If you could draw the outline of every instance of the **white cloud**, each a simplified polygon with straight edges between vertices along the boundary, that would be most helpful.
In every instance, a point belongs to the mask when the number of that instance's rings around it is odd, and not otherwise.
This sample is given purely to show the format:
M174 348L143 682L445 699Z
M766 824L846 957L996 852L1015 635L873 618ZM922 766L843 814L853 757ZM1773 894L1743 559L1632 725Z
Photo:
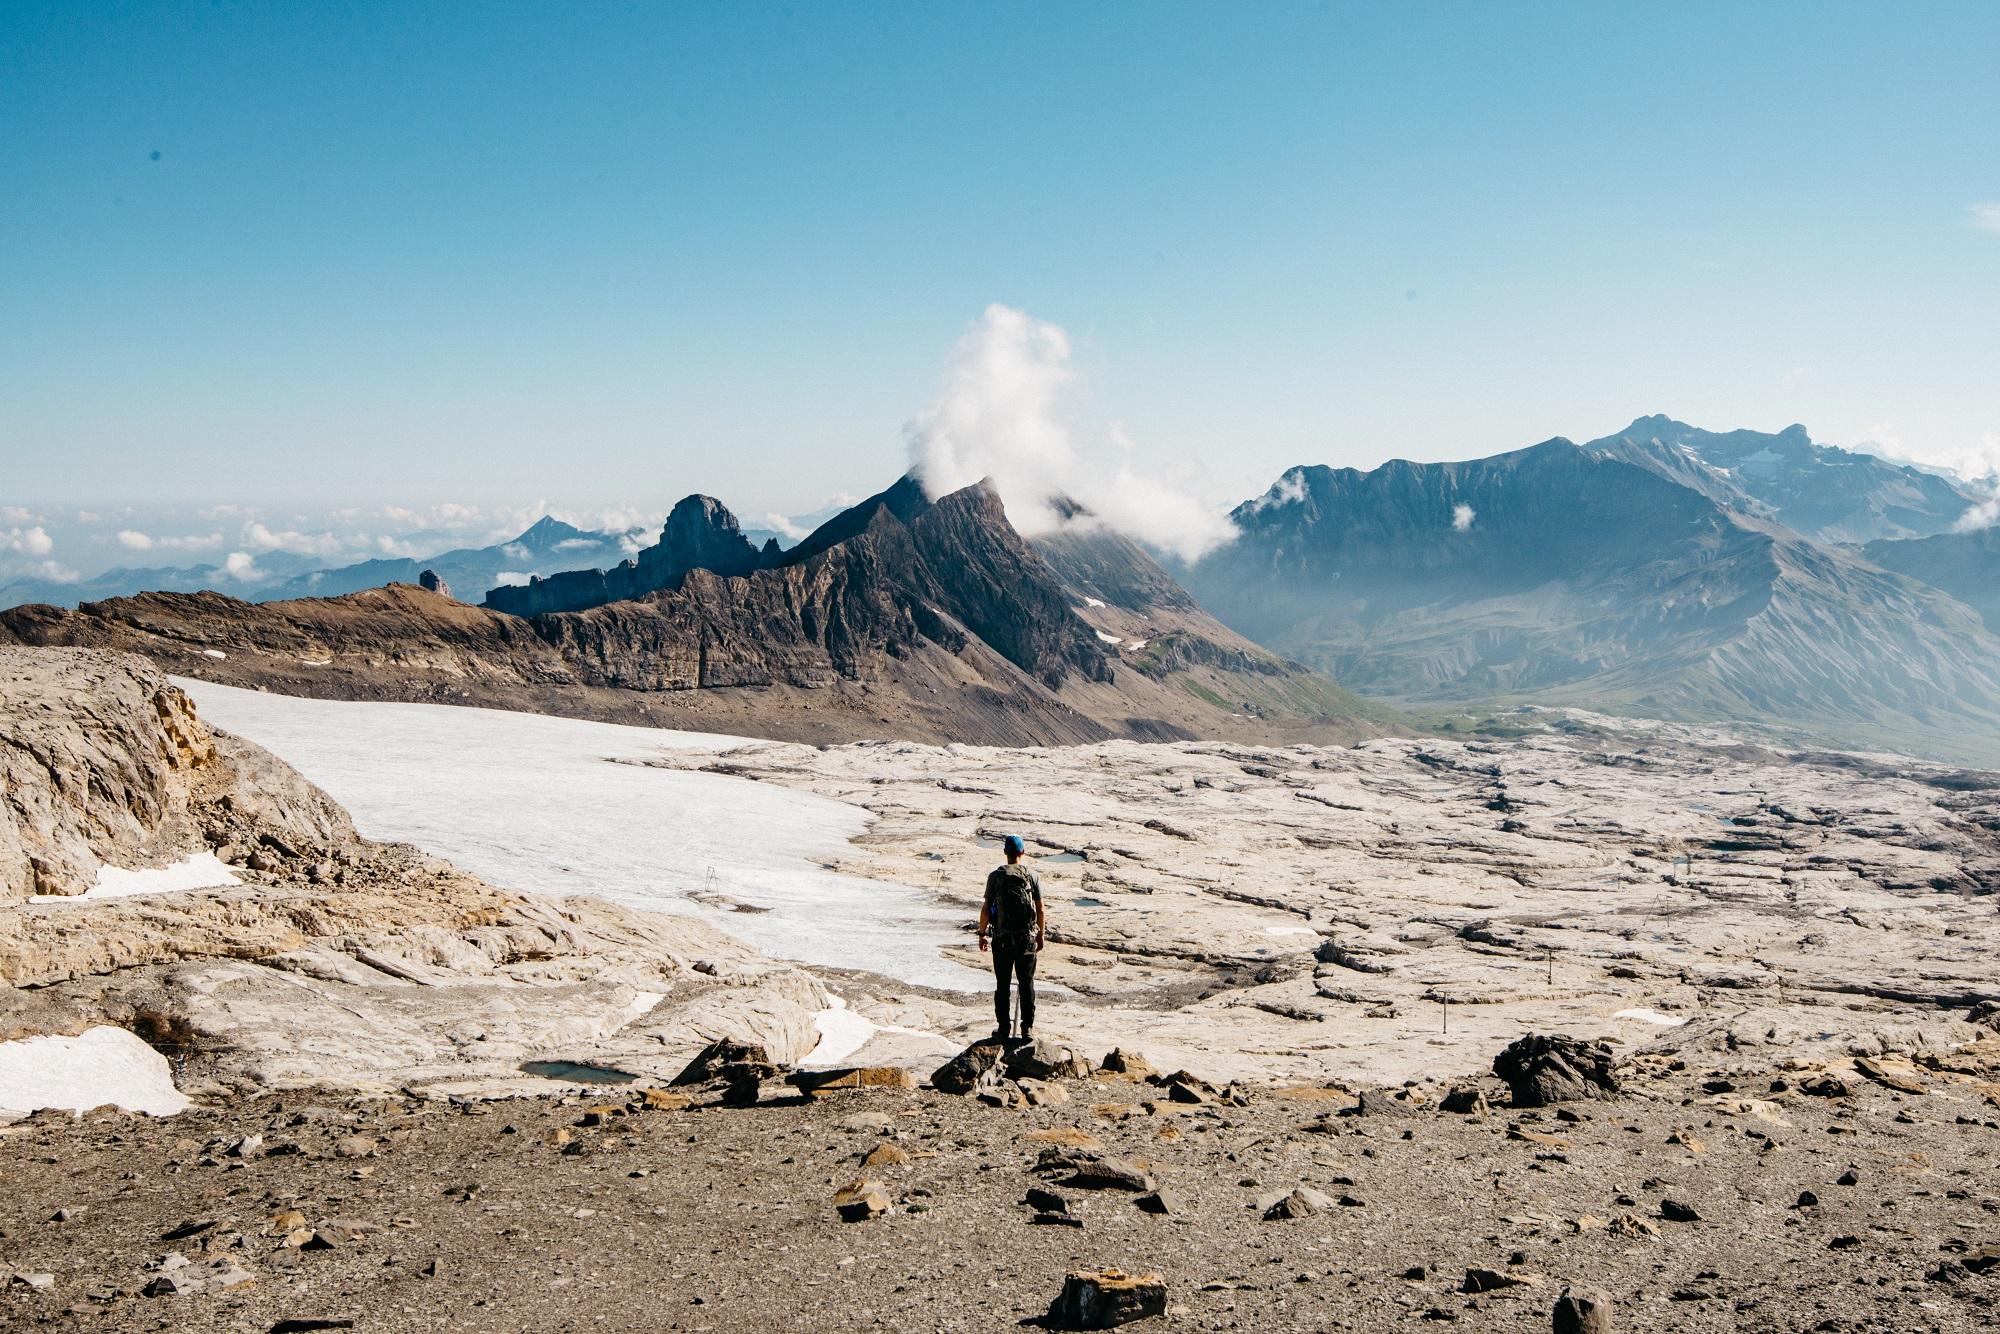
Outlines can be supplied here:
M429 548L410 543L391 535L381 535L374 539L374 549L382 555L410 559L419 559L434 554Z
M120 545L135 551L150 550L154 544L153 538L143 532L126 528L116 533L116 539Z
M253 520L244 525L241 536L246 545L257 551L282 551L287 553L323 557L335 555L349 548L350 540L331 533L308 533L292 530L274 531L261 522ZM361 538L361 544L365 546L367 539Z
M16 527L0 533L0 549L31 556L47 556L54 550L54 542L44 527L37 525L24 528Z
M1454 506L1452 516L1452 527L1454 531L1462 533L1469 531L1472 527L1476 517L1476 512L1473 507L1467 504L1460 503Z
M224 537L219 533L164 536L153 538L153 544L157 549L195 552L220 549L224 542Z
M1954 442L1908 442L1893 423L1882 422L1870 427L1866 437L1856 444L1854 448L1893 460L1954 473L1961 479L1984 484L1989 488L2000 486L2000 432L1989 432L1974 440Z
M1968 209L1972 226L1986 232L2000 234L2000 200L1972 204Z
M262 571L258 569L251 554L243 551L229 553L224 562L223 569L228 576L241 582L249 583L259 581L265 577Z
M1992 496L1967 510L1953 526L1953 532L1971 532L1989 528L2000 522L2000 491Z
M503 571L496 574L495 578L499 586L526 586L531 580L531 575L523 572Z
M787 541L795 543L809 535L810 531L787 516L774 512L770 512L752 521L752 526L765 529L777 533Z
M1129 455L1132 444L1113 428L1091 450L1079 450L1074 428L1076 379L1068 336L1060 327L996 303L963 336L952 353L938 397L905 428L913 464L928 493L935 498L991 476L1006 506L1010 522L1027 537L1052 532L1063 523L1052 502L1061 495L1076 500L1111 528L1191 560L1234 538L1235 530L1226 517L1177 487L1170 472L1106 454L1105 446Z
M1296 467L1287 471L1264 493L1251 502L1252 512L1261 512L1267 509L1301 502L1307 497L1304 469Z
M18 526L23 526L42 522L40 516L24 508L10 505L0 506L0 522Z

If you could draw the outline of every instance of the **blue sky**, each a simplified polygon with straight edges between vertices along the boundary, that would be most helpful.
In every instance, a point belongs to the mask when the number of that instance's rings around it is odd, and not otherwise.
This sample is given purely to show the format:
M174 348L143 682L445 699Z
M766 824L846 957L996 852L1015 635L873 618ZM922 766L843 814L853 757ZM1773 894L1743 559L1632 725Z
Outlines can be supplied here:
M1874 441L1941 462L2000 457L2000 260L2000 193L2000 5L828 5L41 5L15 0L0 15L0 507L105 504L640 506L705 489L748 511L801 509L886 484L907 462L904 427L934 399L954 344L996 302L1066 330L1074 375L1066 404L1085 448L1115 427L1144 465L1221 505L1258 492L1288 465L1475 456L1561 434L1588 439L1655 410L1719 428L1806 422L1823 441Z

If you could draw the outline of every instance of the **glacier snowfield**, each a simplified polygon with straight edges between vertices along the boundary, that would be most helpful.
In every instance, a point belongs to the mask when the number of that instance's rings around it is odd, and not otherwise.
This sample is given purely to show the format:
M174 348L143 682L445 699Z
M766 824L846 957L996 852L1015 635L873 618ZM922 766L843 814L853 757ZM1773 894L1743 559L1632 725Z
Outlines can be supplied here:
M909 982L954 990L982 989L986 977L940 956L944 945L962 939L963 913L906 886L829 872L820 863L843 857L874 817L857 806L738 777L649 767L642 762L676 752L720 752L744 743L742 738L618 725L450 705L330 701L292 697L176 678L209 724L265 746L345 805L365 837L413 844L501 887L536 893L596 895L628 905L701 917L774 956L822 966L865 970Z

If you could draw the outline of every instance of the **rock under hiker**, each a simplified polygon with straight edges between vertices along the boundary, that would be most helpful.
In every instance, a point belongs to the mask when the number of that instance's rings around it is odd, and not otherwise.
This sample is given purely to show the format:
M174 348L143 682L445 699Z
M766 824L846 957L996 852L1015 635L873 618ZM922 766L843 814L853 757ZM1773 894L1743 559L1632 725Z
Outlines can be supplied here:
M1006 862L989 874L978 920L979 950L988 951L990 933L995 975L996 1038L1004 1042L1010 1040L1010 977L1017 984L1019 995L1019 1039L1032 1041L1036 1009L1034 982L1037 954L1045 942L1046 919L1040 882L1034 872L1020 863L1026 849L1022 838L1010 834L1002 841Z

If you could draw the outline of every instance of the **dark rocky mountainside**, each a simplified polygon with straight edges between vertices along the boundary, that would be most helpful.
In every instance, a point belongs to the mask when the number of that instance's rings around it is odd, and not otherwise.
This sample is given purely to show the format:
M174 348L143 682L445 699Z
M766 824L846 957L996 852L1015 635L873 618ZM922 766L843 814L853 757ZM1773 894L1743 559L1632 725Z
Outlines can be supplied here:
M1205 639L1178 622L1128 670L1114 649L1121 639L1078 614L1091 609L1009 525L997 494L985 483L931 501L910 478L835 517L791 553L751 548L720 503L696 496L678 506L660 543L626 569L662 583L643 595L525 617L467 605L404 584L339 597L251 605L214 594L157 594L90 604L72 612L42 605L0 613L0 636L31 644L65 644L138 650L180 674L306 695L469 703L818 741L877 736L1015 744L1065 743L1119 736L1343 739L1382 730L1371 714L1321 676L1275 659L1215 625ZM559 576L530 587L594 598L607 575Z
M1706 467L1722 472L1733 486L1768 510L1768 515L1806 536L1823 542L1846 543L1924 536L1948 531L1980 497L1942 475L1868 454L1815 443L1804 426L1795 424L1775 433L1741 430L1713 433L1661 415L1640 417L1623 431L1590 443L1599 449L1619 444L1658 445L1686 451Z
M2000 524L1968 532L1941 534L1925 538L1870 542L1865 549L1867 558L1875 564L1943 590L1980 613L1988 629L2000 636Z
M1356 688L1422 704L1534 700L1666 718L1789 724L1848 742L1990 761L2000 756L2000 643L1968 608L1937 591L1810 540L1732 500L1731 482L1665 444L1624 440L1586 447L1559 440L1469 463L1391 462L1371 472L1301 467L1233 514L1245 536L1188 571L1185 582L1207 608L1258 642L1327 670Z
M669 514L658 542L610 569L569 569L531 578L527 583L493 587L485 596L485 606L516 615L530 616L546 612L579 611L675 586L688 571L702 568L725 576L740 575L778 563L779 553L774 539L760 549L745 537L734 515L716 499L695 494L680 501Z

